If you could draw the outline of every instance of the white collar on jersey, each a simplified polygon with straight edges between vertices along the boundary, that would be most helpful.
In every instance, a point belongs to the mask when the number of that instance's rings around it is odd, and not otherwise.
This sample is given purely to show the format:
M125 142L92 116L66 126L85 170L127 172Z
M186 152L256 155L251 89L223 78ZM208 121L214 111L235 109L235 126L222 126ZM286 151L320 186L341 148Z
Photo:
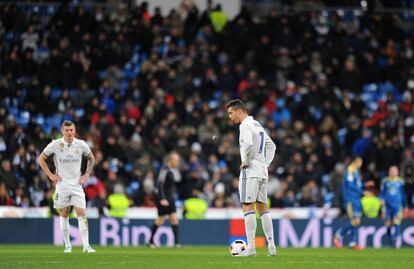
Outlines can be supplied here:
M241 123L246 122L244 121L248 121L254 118L252 116L248 116L246 117L245 117Z
M68 143L62 136L62 141L63 141L66 146L67 144L67 147L69 147L75 143L76 139L74 136L72 143Z

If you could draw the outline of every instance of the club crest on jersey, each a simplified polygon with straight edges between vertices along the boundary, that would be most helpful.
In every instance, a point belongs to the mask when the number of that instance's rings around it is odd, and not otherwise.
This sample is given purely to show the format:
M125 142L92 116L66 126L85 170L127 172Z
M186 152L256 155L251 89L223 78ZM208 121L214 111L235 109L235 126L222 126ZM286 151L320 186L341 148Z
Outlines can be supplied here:
M75 154L79 154L80 153L79 149L75 149L74 153L75 151Z
M61 143L59 144L60 150L62 152L64 147L64 143Z

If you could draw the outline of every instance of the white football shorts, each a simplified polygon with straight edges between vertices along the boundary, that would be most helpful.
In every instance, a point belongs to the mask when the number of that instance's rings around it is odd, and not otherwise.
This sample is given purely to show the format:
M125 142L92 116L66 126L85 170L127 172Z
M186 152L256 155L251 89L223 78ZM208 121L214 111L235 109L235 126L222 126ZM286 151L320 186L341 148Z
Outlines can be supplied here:
M54 204L54 208L60 209L72 206L79 208L86 208L86 203L85 194L83 189L80 185L78 186L70 186L61 184L57 184L55 192Z
M247 178L242 176L239 180L239 195L241 203L253 203L259 201L257 202L267 203L267 179L258 178L254 177Z

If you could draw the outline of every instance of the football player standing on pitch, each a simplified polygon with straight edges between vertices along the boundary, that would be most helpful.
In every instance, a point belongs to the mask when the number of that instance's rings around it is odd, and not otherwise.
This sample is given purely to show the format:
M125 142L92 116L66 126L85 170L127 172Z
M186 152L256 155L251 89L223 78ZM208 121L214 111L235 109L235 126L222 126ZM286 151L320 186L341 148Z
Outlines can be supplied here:
M41 168L46 174L52 182L56 183L56 188L54 202L54 208L60 209L60 226L65 245L64 253L72 253L72 248L70 238L69 212L70 206L74 206L77 216L79 229L83 242L83 251L87 253L92 253L96 251L89 245L88 223L85 213L86 204L85 195L82 185L88 180L92 171L95 161L94 155L89 147L84 140L75 138L76 129L74 123L70 121L64 121L61 126L62 138L54 140L48 144L38 158L38 163ZM52 155L56 169L56 173L51 172L45 160ZM82 156L87 156L87 165L85 174L81 175L81 168Z
M239 182L239 192L244 214L245 227L248 244L247 249L246 256L256 256L255 244L256 222L256 215L254 209L254 205L261 216L261 221L268 245L268 256L276 256L276 249L274 241L272 220L267 209L267 192L268 168L274 158L276 147L273 142L259 122L258 122L251 116L249 116L245 105L240 99L230 101L227 105L227 110L229 118L234 124L239 124L240 134L239 139L241 159Z

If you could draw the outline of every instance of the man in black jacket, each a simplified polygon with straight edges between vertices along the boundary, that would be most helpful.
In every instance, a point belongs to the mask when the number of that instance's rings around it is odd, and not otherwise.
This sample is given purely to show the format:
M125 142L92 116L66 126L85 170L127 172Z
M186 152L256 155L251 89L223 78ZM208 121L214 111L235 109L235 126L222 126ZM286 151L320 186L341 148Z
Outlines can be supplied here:
M166 166L162 168L159 174L158 181L158 186L157 205L158 215L152 228L152 232L150 240L148 244L149 247L154 248L156 247L154 243L154 235L159 227L164 223L164 216L168 215L173 232L175 240L175 246L178 247L180 246L179 242L179 238L178 227L179 221L177 216L174 197L176 193L175 182L179 174L177 169L180 162L180 158L179 154L175 152L171 152L168 156L166 162Z

